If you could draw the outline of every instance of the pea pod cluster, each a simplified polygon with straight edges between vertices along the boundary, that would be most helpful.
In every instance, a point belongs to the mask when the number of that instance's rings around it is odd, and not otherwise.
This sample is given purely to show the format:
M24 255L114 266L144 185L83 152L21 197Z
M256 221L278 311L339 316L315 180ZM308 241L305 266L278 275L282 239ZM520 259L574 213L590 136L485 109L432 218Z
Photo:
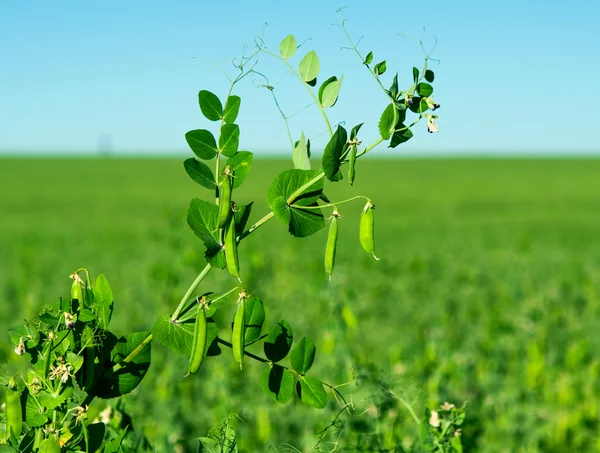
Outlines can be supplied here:
M374 206L370 199L368 200L361 214L359 232L360 243L365 251L370 254L377 260L380 260L375 255L374 232Z
M328 234L328 238L326 246L325 255L325 270L329 276L329 280L331 280L332 275L335 262L337 244L338 234L338 220L340 215L337 209L334 210L330 218L330 226Z

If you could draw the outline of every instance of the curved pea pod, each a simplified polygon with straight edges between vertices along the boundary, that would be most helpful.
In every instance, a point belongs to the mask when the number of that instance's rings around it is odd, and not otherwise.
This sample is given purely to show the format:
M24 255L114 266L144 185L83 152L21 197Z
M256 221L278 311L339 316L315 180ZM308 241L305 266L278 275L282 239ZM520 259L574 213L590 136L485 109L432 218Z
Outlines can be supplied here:
M353 184L355 177L355 166L357 150L357 147L354 143L351 147L349 159L348 179L350 185L354 185Z
M224 173L221 178L221 182L219 186L219 207L218 228L224 228L228 224L230 219L233 215L231 204L232 191L233 187L232 181L233 171L230 166L225 166Z
M22 412L21 393L17 388L6 388L6 430L10 438L15 439L19 437L23 428Z
M194 335L188 370L188 374L195 374L199 370L204 358L207 339L207 321L205 308L204 304L201 303L198 309L194 331Z
M73 280L73 281L70 292L71 301L77 300L80 304L83 304L83 291L80 283L79 283L77 278Z
M232 215L230 220L225 230L225 256L228 270L232 276L236 277L240 282L241 280L239 274L239 261L237 247L237 243L235 223L235 216ZM231 211L233 211L233 203L232 207Z
M325 255L325 269L329 276L329 281L331 278L335 262L337 244L338 232L338 220L340 216L338 210L335 208L330 219L330 226L328 234L328 238L326 246Z
M361 214L359 232L360 242L364 250L371 255L377 260L380 260L375 256L374 233L374 206L370 200L368 200Z
M232 345L234 360L240 364L240 369L242 369L242 364L244 355L245 335L245 297L240 297L237 304L237 308L234 320L233 327Z

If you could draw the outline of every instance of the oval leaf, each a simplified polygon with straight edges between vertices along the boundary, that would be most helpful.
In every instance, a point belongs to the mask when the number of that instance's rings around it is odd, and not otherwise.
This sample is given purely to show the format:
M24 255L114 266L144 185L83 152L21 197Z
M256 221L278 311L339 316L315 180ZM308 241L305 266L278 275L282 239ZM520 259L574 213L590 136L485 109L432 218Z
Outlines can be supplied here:
M260 337L262 326L265 320L265 312L263 303L256 295L251 297L246 300L245 315L245 324L246 328L245 333L245 344L253 343Z
M261 387L265 393L275 401L285 404L290 400L293 393L294 383L294 379L291 373L288 369L276 364L270 368L266 369L261 376Z
M406 126L401 123L397 126L399 130L395 131L392 137L389 147L394 148L400 144L407 141L413 137L412 131L408 128L405 129Z
M327 404L327 395L323 386L322 382L315 378L307 376L301 376L298 382L297 389L298 397L307 404L315 408L320 409L324 408Z
M387 68L386 62L384 59L384 61L377 63L374 68L374 72L376 76L377 76L381 75L385 73Z
M98 323L99 327L105 330L108 330L109 324L112 316L113 306L113 294L109 284L105 276L102 274L97 277L93 287L93 292L95 301L91 308L98 318Z
M215 178L210 168L202 162L199 161L193 158L189 158L184 161L184 167L187 173L193 181L204 187L208 189L215 189L216 187Z
M341 165L341 156L346 148L347 144L347 132L343 126L339 125L327 145L326 145L322 159L322 164L325 175L330 181L338 181L342 179L342 174L339 169Z
M310 170L311 166L308 151L307 141L304 133L302 131L300 140L296 144L293 151L292 156L293 161L295 169Z
M297 42L295 37L291 34L284 38L280 44L280 53L283 59L288 59L292 57L296 52L297 46Z
M425 71L424 77L428 82L432 83L434 80L434 73L433 71L428 69L428 70Z
M331 78L327 81L323 83L319 91L319 99L323 108L329 108L335 105L337 101L343 80L343 75L342 78L338 80L335 76Z
M224 156L231 157L238 152L239 145L240 135L240 130L238 125L234 124L223 124L220 135L219 140L219 150Z
M228 97L225 107L223 117L224 121L229 124L234 123L237 118L239 111L241 103L241 97L234 95Z
M232 167L234 171L233 188L236 188L240 186L246 178L250 170L253 160L253 154L248 151L239 151L234 155L227 160L226 164Z
M317 76L320 70L320 62L317 55L315 51L311 51L301 60L299 67L300 74L304 82L310 82L314 80Z
M430 84L423 82L422 82L417 85L416 90L420 97L426 97L430 96L433 92L433 88Z
M218 268L224 268L226 264L224 253L221 249L220 236L218 226L219 209L216 205L197 198L193 198L190 203L187 218L188 224L192 230L203 242L206 248L205 257L209 263Z
M388 140L393 132L396 124L394 113L395 113L395 108L393 104L389 104L385 109L380 118L379 125L378 123L379 131L381 136L384 140Z
M152 331L153 337L174 352L181 355L190 356L192 347L195 321L194 318L184 322L172 322L169 315L164 315L157 320ZM218 328L216 323L211 318L207 318L207 328L206 355L211 356L217 355L221 352L217 341L218 335Z
M206 90L201 90L198 96L200 108L204 116L208 119L212 121L217 121L223 118L223 108L221 102L217 96L211 92Z
M273 362L277 362L286 357L290 350L293 340L293 335L291 327L285 320L281 320L270 331L264 342L264 351L267 358Z
M196 156L202 159L209 160L215 157L218 151L215 138L211 132L207 130L201 129L199 130L193 130L186 133L185 137L188 144Z
M315 358L316 348L313 342L306 337L303 337L297 344L290 356L292 367L300 374L304 374L308 372L312 366Z
M370 65L373 60L373 53L371 50L367 55L364 62L365 65Z

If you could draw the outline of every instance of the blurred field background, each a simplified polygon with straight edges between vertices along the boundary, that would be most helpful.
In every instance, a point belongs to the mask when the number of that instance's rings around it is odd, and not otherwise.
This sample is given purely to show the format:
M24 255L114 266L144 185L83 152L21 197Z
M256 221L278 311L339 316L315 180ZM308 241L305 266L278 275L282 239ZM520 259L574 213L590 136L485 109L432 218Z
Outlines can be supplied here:
M353 366L357 374L382 376L413 403L418 413L446 402L470 402L462 441L469 452L600 452L600 360L597 353L600 342L600 159L471 159L369 160L359 162L356 187L350 188L346 181L325 188L332 201L357 194L371 196L376 206L376 244L379 263L362 251L358 241L358 219L363 203L342 207L337 265L330 284L322 266L326 229L304 241L290 236L284 226L273 219L240 246L241 269L245 288L263 299L267 312L266 328L282 318L291 322L296 339L309 335L318 346L314 374L331 384L348 381ZM150 329L158 316L170 313L204 264L201 244L185 223L190 198L207 194L186 176L181 159L3 158L0 162L0 330L4 331L24 318L33 318L44 305L68 294L70 273L81 266L106 275L116 296L113 330L118 334ZM139 388L125 399L137 430L146 434L162 451L172 451L177 441L192 451L194 438L205 434L211 426L234 411L244 420L236 425L242 451L264 451L287 442L304 452L315 444L317 431L331 422L337 410L333 401L321 412L296 403L277 405L261 392L257 378L264 365L247 360L242 373L226 348L220 357L207 359L199 375L183 380L188 360L154 343L152 368ZM291 162L258 157L237 202L256 201L251 222L268 213L264 196L271 180ZM395 418L393 433L408 442L415 432L403 407L374 399L377 409L348 425L347 432L375 435L385 425L383 417ZM200 291L225 291L236 284L226 271L212 271ZM5 333L0 340L0 361L18 362ZM233 304L221 314L221 328L226 327L234 310ZM352 383L346 393L363 391Z

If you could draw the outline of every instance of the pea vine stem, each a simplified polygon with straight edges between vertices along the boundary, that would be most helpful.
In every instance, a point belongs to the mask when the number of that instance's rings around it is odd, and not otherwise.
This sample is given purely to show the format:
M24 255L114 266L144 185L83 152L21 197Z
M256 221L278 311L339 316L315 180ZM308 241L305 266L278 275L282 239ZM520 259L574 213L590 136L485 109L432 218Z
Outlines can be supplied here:
M361 195L357 195L357 196L344 200L332 203L325 204L317 206L304 206L293 204L289 206L293 207L306 210L307 209L319 209L327 207L335 207L338 205L340 205L354 201L358 199L362 199L369 200L369 198L365 196Z
M213 267L209 262L196 278L190 286L182 298L179 304L171 317L171 321L173 322L177 320L179 315L190 298L193 293L208 274Z

